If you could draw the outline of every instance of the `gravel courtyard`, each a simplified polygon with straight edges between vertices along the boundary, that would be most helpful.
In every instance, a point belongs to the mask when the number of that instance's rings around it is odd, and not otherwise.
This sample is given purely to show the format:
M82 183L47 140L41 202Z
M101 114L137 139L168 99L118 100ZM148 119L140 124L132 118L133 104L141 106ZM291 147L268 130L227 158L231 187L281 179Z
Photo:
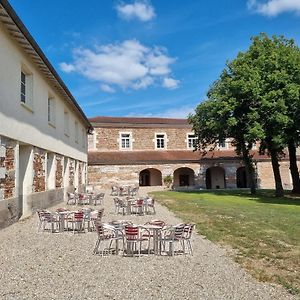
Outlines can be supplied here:
M125 257L112 255L104 257L92 253L97 237L95 232L74 235L70 232L58 233L37 233L37 215L29 218L0 231L0 262L0 300L35 299L163 299L297 299L290 295L281 287L268 284L259 283L242 269L226 254L225 250L196 234L193 239L194 256L186 255L180 255L173 257L159 256ZM118 216L114 213L114 209L112 197L107 195L104 204L105 210L104 221L108 221L120 219L128 219L138 224L142 224L154 218L164 220L169 224L176 224L181 221L165 208L157 204L157 214L144 216ZM56 207L66 206L64 203Z

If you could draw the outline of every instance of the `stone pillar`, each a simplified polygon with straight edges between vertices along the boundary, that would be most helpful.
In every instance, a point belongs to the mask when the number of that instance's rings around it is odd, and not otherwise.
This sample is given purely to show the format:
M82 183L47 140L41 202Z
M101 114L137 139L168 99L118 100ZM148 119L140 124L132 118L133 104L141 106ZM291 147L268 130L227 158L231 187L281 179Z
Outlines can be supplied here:
M46 170L45 172L46 166L46 152L43 150L36 147L34 147L33 152L33 192L42 192L46 190Z
M225 172L226 188L237 188L236 181L236 172L237 168L235 164L233 165L226 165L224 166Z

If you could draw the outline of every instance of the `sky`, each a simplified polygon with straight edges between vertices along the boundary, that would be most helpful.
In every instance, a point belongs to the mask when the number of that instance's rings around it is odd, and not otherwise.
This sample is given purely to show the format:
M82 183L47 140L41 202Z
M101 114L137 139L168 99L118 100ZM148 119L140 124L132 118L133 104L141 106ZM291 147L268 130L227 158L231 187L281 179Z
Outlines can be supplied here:
M263 32L269 35L283 35L287 38L293 38L300 46L300 0L171 0L91 0L87 1L71 0L54 0L50 1L30 0L11 0L10 3L66 84L88 117L103 116L156 117L183 118L194 111L195 107L204 100L211 84L219 77L227 62L235 58L240 51L246 51L251 43L251 37Z

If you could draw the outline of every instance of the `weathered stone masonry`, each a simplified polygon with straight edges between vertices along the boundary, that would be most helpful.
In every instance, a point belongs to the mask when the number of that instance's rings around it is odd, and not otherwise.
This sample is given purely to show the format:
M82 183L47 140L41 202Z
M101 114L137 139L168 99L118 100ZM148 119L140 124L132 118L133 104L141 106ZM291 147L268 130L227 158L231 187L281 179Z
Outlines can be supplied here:
M55 181L55 186L56 188L60 188L62 187L63 179L63 169L62 156L61 156L57 154L56 157L56 164Z
M16 165L15 153L16 149L16 143L12 140L0 137L0 200L5 199L11 198L15 196L16 181L15 177L16 169L15 171Z
M44 150L38 148L34 148L33 168L34 173L33 178L33 191L36 192L42 192L46 190L46 186L45 169L45 164L46 166L45 160L46 154Z

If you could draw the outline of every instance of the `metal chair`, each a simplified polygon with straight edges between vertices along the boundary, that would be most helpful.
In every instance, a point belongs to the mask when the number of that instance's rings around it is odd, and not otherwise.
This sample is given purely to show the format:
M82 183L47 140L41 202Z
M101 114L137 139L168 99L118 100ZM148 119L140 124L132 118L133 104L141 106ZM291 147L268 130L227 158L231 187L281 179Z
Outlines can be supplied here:
M169 246L168 249L169 255L170 255L174 256L175 252L175 244L178 243L180 244L182 248L182 252L185 253L184 245L183 240L183 236L184 232L185 224L179 224L174 226L168 227L162 230L161 235L159 238L159 242L160 254L161 256L162 250L162 248L164 252L166 249L166 244L170 245Z
M150 245L149 236L150 234L148 230L134 225L126 225L125 228L125 234L126 252L127 256L130 252L131 253L133 257L135 251L136 253L137 251L138 256L140 256L142 251L142 243L146 241L148 243L148 247L147 252L149 255L150 251ZM148 233L148 237L142 235L146 230Z
M95 254L99 254L100 253L103 257L105 253L108 254L115 252L117 255L119 251L119 240L123 241L123 249L124 247L124 240L122 231L114 227L97 221L95 224L95 226L98 237L93 253ZM116 243L115 248L112 248L112 243L114 242ZM106 246L105 248L105 242L109 243L107 248ZM100 249L101 247L102 245L102 249Z
M75 205L77 201L77 198L75 193L67 192L67 204Z
M38 232L47 230L48 228L52 233L55 232L56 232L60 230L60 220L58 215L56 214L52 214L51 212L44 210L37 210L37 212L39 220L38 228L37 230Z
M185 224L184 229L184 231L182 236L183 250L185 254L185 244L186 243L188 250L189 254L193 255L193 250L191 242L192 234L195 228L195 224L191 223L187 223L189 224Z
M71 228L74 234L77 229L78 234L80 232L84 232L85 227L83 226L85 225L84 212L82 211L77 211L79 212L74 212L71 216L71 218L68 218L67 223L67 225L71 224Z

